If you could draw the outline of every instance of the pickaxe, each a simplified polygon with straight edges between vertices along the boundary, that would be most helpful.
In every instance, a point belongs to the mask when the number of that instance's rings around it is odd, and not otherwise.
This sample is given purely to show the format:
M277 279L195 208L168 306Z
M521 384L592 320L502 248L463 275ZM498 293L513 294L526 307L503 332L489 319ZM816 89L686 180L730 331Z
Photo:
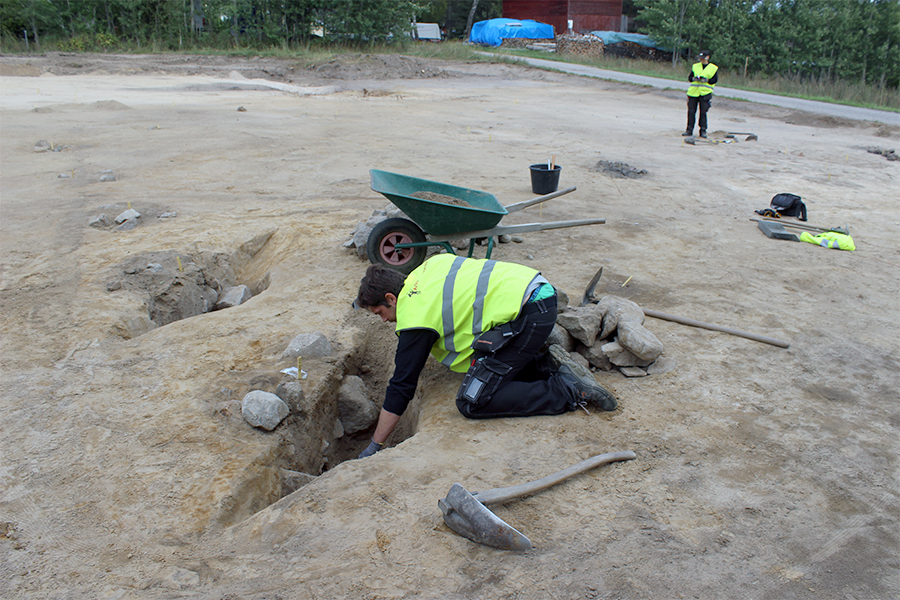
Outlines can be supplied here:
M471 494L460 483L454 483L445 498L438 501L445 523L455 532L475 542L503 550L524 551L531 549L532 545L528 538L505 522L488 509L486 505L503 503L513 499L535 493L597 466L613 462L631 460L637 457L631 450L597 455L556 473L535 481L505 488L498 488Z

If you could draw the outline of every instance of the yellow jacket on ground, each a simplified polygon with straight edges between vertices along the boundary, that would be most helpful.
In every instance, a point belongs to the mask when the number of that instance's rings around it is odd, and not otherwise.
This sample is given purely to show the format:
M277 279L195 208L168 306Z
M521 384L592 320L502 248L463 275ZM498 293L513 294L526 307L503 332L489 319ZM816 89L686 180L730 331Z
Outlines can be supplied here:
M825 232L814 236L808 232L803 232L800 236L800 240L822 246L828 248L851 251L855 251L855 245L851 237L848 235L835 232Z

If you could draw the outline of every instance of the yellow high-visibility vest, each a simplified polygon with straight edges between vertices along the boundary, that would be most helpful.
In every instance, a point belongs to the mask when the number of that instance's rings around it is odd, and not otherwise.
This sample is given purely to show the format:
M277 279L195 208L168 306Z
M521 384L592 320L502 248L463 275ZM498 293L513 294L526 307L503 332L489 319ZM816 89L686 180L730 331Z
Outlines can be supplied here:
M538 271L521 265L490 260L464 258L450 254L439 254L429 259L409 274L397 299L396 316L396 332L413 329L427 329L436 332L439 338L430 351L440 363L457 372L465 372L469 368L472 352L471 345L478 335L496 326L514 320L518 315L526 299L525 295L530 283L539 275Z
M692 71L695 80L691 82L687 94L688 96L695 97L703 96L711 94L715 88L715 84L711 84L707 82L701 82L696 79L702 77L710 80L714 76L718 69L716 65L709 63L704 67L702 63L698 62L693 64Z

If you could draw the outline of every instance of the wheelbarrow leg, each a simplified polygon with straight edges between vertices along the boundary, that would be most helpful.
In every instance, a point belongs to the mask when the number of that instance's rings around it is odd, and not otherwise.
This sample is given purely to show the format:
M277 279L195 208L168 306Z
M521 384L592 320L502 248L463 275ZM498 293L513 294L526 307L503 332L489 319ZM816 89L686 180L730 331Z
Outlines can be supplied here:
M472 258L474 253L474 249L478 238L471 238L470 241L467 257ZM486 254L485 258L490 259L493 247L493 237L488 236L488 245Z

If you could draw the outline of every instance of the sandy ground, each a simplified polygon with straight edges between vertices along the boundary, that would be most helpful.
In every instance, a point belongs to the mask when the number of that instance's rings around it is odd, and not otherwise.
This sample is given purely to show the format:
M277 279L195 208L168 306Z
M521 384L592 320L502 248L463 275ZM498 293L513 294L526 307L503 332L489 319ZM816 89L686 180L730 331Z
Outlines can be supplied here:
M898 128L719 99L714 102L710 129L757 133L759 140L691 146L683 143L683 94L518 67L350 57L312 70L291 61L56 55L0 58L2 305L2 432L0 444L0 596L7 598L518 598L886 599L900 596L897 463L900 288L900 164L865 149L898 145ZM356 225L389 203L369 188L368 169L376 168L486 191L507 205L531 198L528 166L555 156L571 194L505 217L502 225L601 216L607 224L539 232L494 249L493 258L532 265L576 302L596 269L605 268L596 295L618 294L648 308L789 341L789 349L655 319L646 320L677 367L668 373L640 378L597 372L620 399L619 411L526 419L466 421L452 403L460 378L431 363L392 447L367 460L342 462L365 444L364 436L335 438L335 390L345 375L361 375L378 403L392 364L391 328L348 307L367 262L344 245ZM474 544L445 527L436 504L456 481L473 491L531 481L598 453L632 449L638 459L597 469L533 496L493 508L495 513L530 537L535 548L510 554ZM151 262L185 273L208 272L257 292L249 303L153 327L148 292L115 284ZM295 335L318 331L332 340L333 355L302 362L309 375L291 416L272 433L249 427L234 408L249 389L274 389L290 361L281 354ZM766 238L749 219L779 191L802 195L814 226L848 225L858 249L852 253ZM130 206L143 214L138 228L127 231L87 226L100 212L114 217ZM286 496L280 468L322 475ZM604 160L648 171L639 178L619 178L597 167ZM48 140L56 151L34 152L37 140Z

